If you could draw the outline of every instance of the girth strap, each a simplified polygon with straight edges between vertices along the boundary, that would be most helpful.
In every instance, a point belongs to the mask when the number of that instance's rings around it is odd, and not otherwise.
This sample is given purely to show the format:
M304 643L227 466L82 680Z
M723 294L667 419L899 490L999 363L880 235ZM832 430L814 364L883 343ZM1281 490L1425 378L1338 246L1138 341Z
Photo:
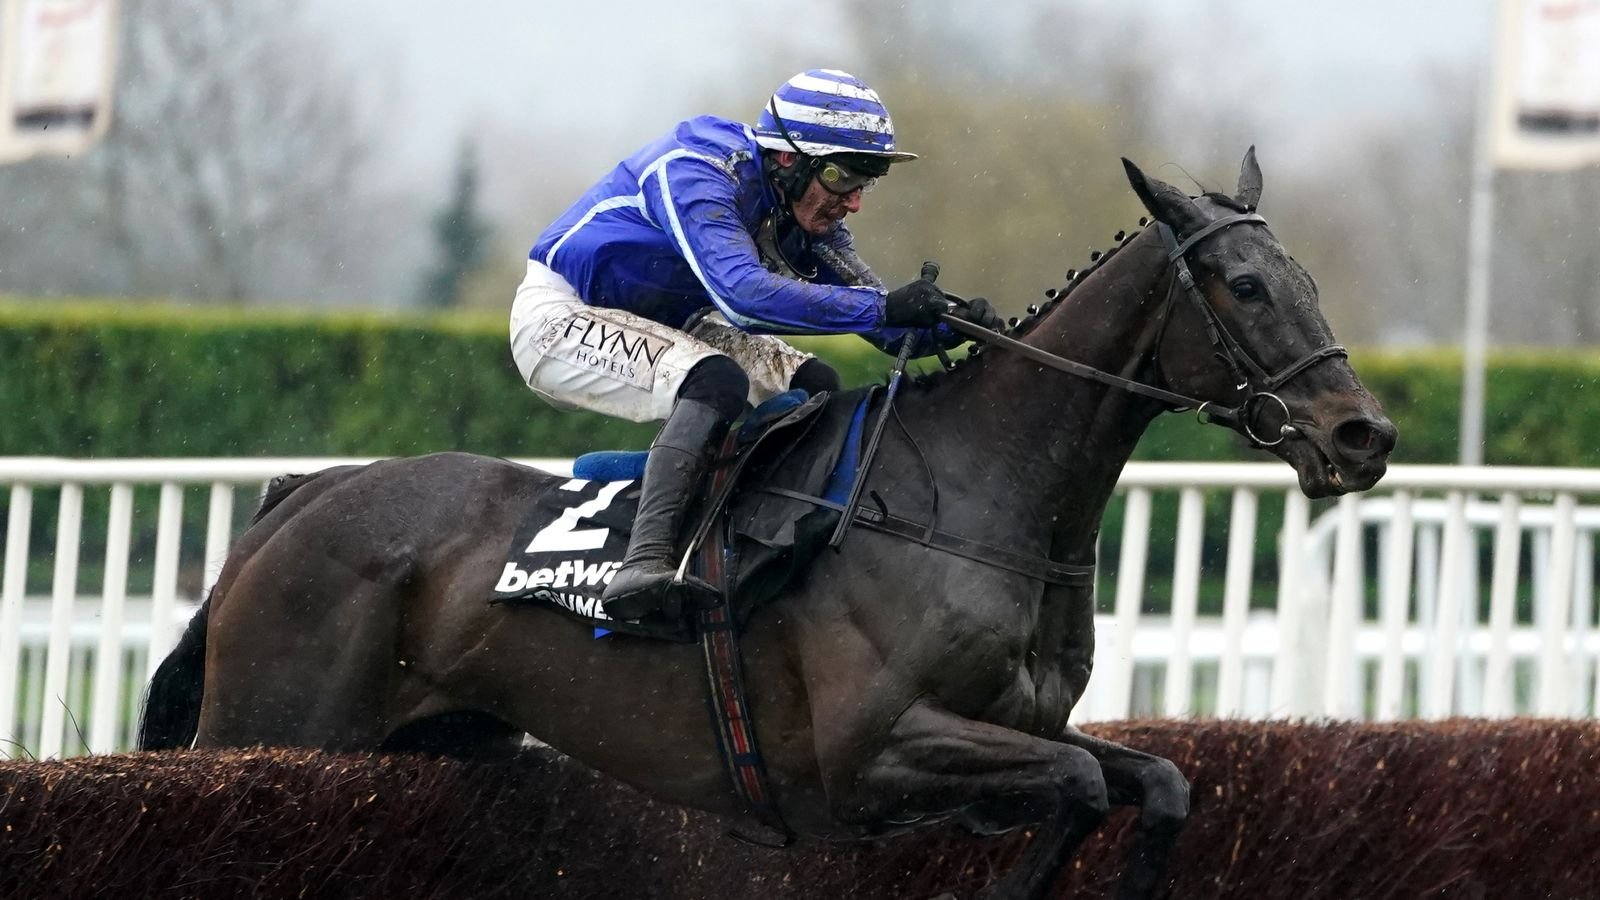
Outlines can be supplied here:
M697 536L698 548L690 550L699 558L701 577L722 589L721 604L700 613L697 624L707 680L707 701L718 748L733 788L757 821L771 832L772 836L753 836L737 828L729 830L730 835L745 842L771 848L785 848L793 842L795 835L784 820L771 789L746 696L739 636L724 582L724 546L720 529L706 528ZM730 490L738 472L731 467L721 467L712 477L711 496ZM737 437L728 435L726 448L730 453Z
M870 507L857 507L853 523L877 531L901 537L932 549L1019 574L1050 584L1087 588L1093 584L1095 567L1091 565L1073 565L1057 563L1046 558L1026 555L954 535ZM760 491L843 512L846 506L822 498L782 488L763 486Z

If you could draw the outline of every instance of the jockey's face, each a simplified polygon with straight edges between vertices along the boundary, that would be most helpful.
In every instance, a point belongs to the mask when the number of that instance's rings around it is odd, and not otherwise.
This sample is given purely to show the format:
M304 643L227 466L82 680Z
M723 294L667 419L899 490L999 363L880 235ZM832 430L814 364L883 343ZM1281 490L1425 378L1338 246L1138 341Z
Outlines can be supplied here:
M814 177L808 181L804 193L791 204L795 220L802 230L813 236L822 236L832 232L849 213L860 212L863 192L860 188L841 194L832 193ZM792 165L798 158L796 154L780 152L777 157L780 165Z

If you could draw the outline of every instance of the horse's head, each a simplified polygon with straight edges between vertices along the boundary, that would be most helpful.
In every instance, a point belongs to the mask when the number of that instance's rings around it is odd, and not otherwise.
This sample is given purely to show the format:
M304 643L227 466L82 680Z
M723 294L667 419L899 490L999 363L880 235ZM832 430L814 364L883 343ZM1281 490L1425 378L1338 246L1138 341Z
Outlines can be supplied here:
M1165 326L1155 351L1158 368L1172 390L1239 413L1224 422L1295 467L1304 494L1314 498L1370 488L1382 477L1398 432L1354 373L1319 309L1316 284L1254 213L1261 194L1263 180L1252 149L1245 155L1237 195L1208 194L1195 198L1140 171L1133 163L1123 160L1131 185L1153 217L1164 229L1176 272ZM1184 268L1192 275L1193 288L1185 284Z

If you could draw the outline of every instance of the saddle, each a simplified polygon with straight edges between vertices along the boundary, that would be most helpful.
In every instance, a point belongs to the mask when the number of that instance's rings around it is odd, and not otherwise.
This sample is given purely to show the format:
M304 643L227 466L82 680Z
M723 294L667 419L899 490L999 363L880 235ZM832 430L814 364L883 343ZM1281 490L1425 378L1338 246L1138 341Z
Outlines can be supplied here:
M694 503L679 549L695 546L691 571L722 590L736 627L804 570L826 544L858 472L864 416L876 387L810 396L795 390L764 403L728 437ZM517 529L489 603L538 603L595 626L597 638L612 631L681 642L698 641L696 624L686 616L648 617L638 622L619 622L606 617L599 600L609 579L621 566L638 501L645 452L588 454L574 461L574 478L544 493L529 508Z

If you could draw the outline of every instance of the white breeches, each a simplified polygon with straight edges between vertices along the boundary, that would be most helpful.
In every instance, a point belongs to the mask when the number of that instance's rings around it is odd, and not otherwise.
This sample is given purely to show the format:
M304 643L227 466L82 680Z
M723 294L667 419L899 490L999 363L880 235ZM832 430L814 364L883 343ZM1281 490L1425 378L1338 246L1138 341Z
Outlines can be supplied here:
M716 314L707 315L688 333L619 309L588 306L563 277L536 260L529 260L526 276L515 295L510 322L511 353L527 386L542 398L560 408L583 409L638 422L665 420L689 371L701 360L717 354L729 356L746 372L750 381L749 401L753 406L786 390L797 369L813 355L795 349L776 337L743 333Z

